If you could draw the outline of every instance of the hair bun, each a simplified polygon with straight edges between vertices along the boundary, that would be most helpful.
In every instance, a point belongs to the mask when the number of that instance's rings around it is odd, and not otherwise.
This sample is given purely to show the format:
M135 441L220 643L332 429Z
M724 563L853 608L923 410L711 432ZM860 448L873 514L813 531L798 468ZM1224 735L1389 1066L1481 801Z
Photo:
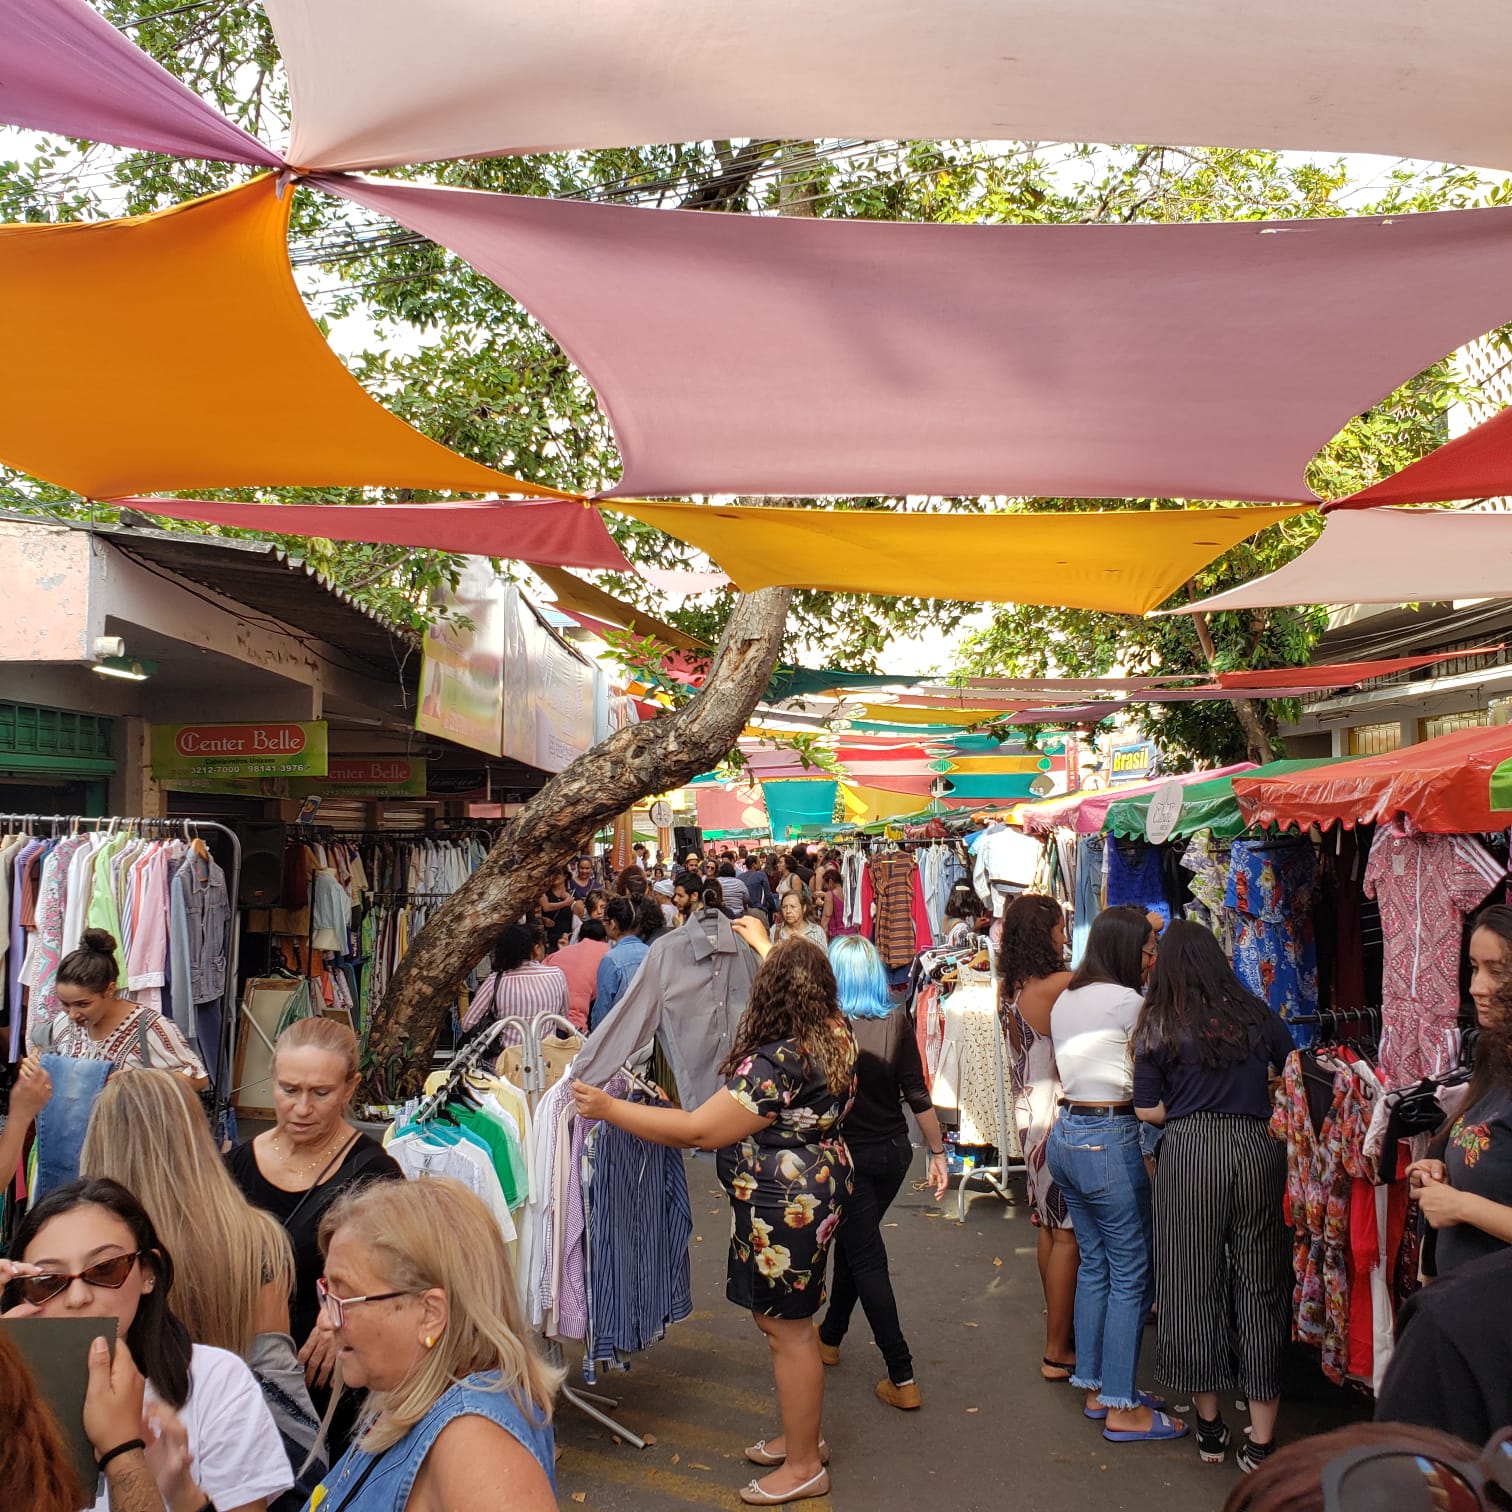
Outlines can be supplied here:
M84 930L81 942L84 947L97 953L114 956L117 950L117 940L107 931L95 928Z

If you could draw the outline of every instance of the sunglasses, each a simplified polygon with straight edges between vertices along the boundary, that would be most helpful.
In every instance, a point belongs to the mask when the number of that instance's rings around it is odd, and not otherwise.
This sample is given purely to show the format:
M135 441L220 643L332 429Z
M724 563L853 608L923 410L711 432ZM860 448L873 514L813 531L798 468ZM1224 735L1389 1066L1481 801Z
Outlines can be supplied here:
M1512 1428L1505 1428L1494 1436L1477 1459L1464 1461L1416 1452L1387 1444L1354 1450L1328 1463L1323 1474L1324 1512L1373 1512L1389 1506L1395 1512L1487 1512L1512 1507Z
M98 1262L75 1274L46 1273L33 1276L19 1276L14 1278L13 1284L18 1295L28 1304L39 1306L61 1294L76 1280L83 1280L88 1286L116 1290L124 1285L142 1252L138 1251Z

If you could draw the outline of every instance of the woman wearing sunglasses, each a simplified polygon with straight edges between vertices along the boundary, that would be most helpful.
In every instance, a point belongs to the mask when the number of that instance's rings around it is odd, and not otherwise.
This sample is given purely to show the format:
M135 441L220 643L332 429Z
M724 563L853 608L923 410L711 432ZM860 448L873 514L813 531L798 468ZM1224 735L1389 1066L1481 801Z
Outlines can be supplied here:
M501 1231L481 1200L455 1181L440 1177L422 1181L374 1184L341 1198L321 1221L320 1240L325 1259L319 1326L334 1345L344 1383L370 1393L358 1438L311 1498L311 1508L329 1512L545 1512L555 1509L552 1403L561 1375L545 1363L523 1323Z
M147 1413L159 1402L177 1412L187 1432L200 1501L189 1505L175 1496L169 1512L197 1512L211 1504L221 1512L265 1512L267 1503L294 1483L279 1435L248 1366L228 1351L195 1344L169 1306L174 1266L137 1198L115 1181L94 1178L57 1188L35 1205L21 1222L4 1272L6 1316L115 1318L118 1326L118 1351L123 1344L146 1378ZM96 1512L108 1512L112 1505L108 1481L94 1505ZM109 1463L115 1450L134 1443L129 1439L104 1449L98 1457Z

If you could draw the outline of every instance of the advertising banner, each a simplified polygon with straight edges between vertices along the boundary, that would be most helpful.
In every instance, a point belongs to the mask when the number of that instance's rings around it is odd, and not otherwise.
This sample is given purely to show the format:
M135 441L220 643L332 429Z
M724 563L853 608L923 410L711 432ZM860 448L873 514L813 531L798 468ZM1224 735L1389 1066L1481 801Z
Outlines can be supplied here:
M420 704L416 720L416 730L445 738L490 755L502 756L501 735L504 720L505 650L509 598L518 591L496 574L487 558L468 558L459 582L447 600L448 618L443 622L429 626L424 637Z
M153 777L172 787L176 781L239 780L278 777L324 777L328 768L327 726L325 721L296 722L154 725L151 742Z
M289 797L318 796L322 798L359 798L380 799L424 796L427 791L427 773L425 759L396 756L329 756L327 775L323 778L290 780Z

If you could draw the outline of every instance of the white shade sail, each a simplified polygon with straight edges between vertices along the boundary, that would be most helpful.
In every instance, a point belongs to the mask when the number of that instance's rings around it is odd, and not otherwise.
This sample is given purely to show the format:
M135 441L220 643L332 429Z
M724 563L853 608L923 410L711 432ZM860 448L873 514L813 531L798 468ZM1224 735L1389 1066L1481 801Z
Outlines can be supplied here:
M1327 515L1324 533L1314 545L1277 571L1207 599L1167 612L1180 613L1312 604L1445 602L1460 599L1512 596L1512 514L1380 507L1360 510L1339 510Z
M293 90L291 165L332 170L522 152L735 138L964 138L1220 145L1382 153L1512 168L1512 113L1506 109L1506 65L1512 57L1512 7L1503 0L985 0L715 0L425 0L265 0Z

